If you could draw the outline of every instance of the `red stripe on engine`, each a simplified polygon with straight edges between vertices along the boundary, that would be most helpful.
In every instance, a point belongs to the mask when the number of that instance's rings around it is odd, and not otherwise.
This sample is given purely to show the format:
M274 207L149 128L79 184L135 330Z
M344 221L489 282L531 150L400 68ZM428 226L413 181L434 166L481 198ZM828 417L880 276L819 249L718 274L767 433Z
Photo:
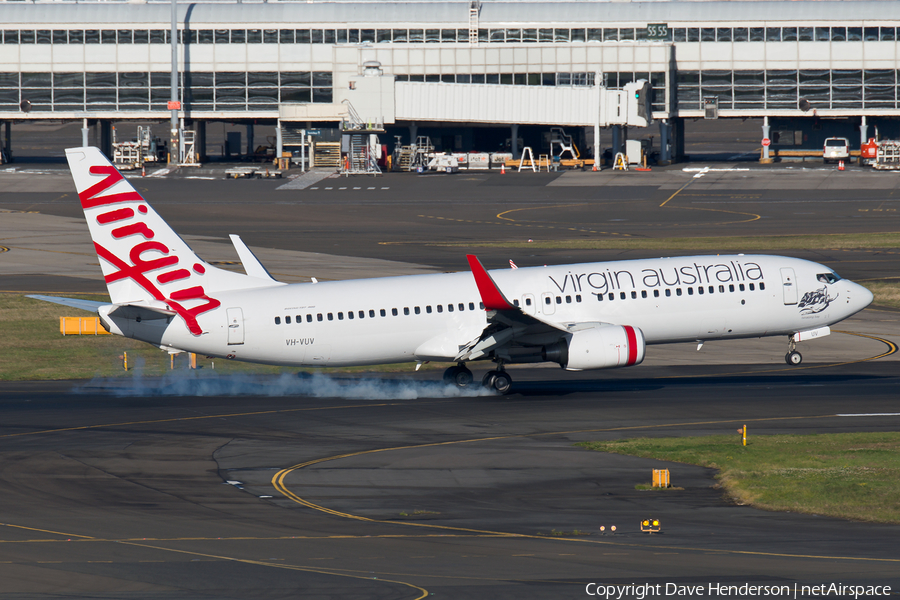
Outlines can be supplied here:
M634 365L637 360L638 352L637 341L637 337L633 327L629 326L623 326L627 336L628 356L627 362L625 366L629 366Z

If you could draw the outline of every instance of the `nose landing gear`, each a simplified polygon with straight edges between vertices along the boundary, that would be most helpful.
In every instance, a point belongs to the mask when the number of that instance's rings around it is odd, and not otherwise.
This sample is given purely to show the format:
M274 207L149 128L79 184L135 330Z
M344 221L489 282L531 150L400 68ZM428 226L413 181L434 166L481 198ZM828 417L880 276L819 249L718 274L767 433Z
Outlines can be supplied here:
M785 360L788 365L795 366L801 364L802 360L802 356L796 349L796 343L794 340L793 336L789 336L789 348L788 352L785 356Z

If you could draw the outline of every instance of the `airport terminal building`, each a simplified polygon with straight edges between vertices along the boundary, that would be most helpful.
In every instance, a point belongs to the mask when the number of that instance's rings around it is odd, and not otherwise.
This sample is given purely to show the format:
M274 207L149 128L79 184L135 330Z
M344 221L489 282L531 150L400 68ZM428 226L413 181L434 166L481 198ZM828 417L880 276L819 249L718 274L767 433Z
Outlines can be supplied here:
M900 3L888 1L706 2L493 1L392 1L322 2L295 1L178 3L176 15L180 117L202 132L204 122L275 123L286 134L298 128L333 128L353 114L363 122L379 124L388 143L398 134L406 142L426 132L445 150L471 150L497 136L528 139L553 126L565 126L588 148L599 121L586 107L592 88L617 88L641 78L650 82L652 116L663 143L660 156L678 160L686 120L701 118L765 118L775 145L817 148L828 135L848 136L856 147L868 135L896 136L900 104ZM6 123L5 144L10 145L10 122L34 119L73 120L103 126L122 120L161 120L169 117L171 57L171 5L167 2L0 2L0 122ZM379 84L363 81L368 74Z

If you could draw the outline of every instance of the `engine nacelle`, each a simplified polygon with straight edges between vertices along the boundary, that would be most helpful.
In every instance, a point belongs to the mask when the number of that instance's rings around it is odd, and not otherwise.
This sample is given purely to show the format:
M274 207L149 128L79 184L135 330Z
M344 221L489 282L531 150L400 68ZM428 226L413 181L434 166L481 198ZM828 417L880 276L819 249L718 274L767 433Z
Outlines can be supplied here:
M564 369L574 371L633 366L641 363L644 359L646 344L642 331L638 328L629 326L606 325L572 333L567 339L544 349L543 355L546 360L558 362Z

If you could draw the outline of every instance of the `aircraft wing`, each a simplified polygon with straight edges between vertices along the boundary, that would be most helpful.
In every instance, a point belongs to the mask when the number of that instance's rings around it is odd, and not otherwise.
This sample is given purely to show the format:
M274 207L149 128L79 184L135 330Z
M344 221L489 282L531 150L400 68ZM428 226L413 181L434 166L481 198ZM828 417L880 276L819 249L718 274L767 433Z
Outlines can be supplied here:
M78 299L41 295L26 295L26 297L49 302L83 310L90 312L97 313L99 307L104 306L109 304L109 302L102 302Z
M462 347L454 360L460 361L473 360L480 358L492 350L509 342L516 338L552 333L561 334L571 332L571 328L547 321L526 313L507 299L475 255L466 255L487 313L488 324L480 336Z

